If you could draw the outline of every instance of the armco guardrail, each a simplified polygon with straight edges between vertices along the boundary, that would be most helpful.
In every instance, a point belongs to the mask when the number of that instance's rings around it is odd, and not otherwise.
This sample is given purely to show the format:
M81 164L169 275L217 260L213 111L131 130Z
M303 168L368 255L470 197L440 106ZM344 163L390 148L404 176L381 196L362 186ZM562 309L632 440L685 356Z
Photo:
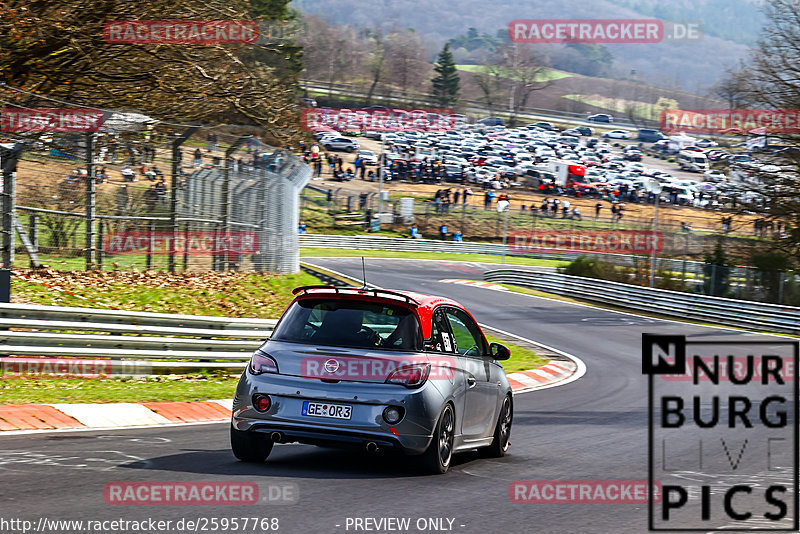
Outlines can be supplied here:
M800 334L800 308L714 297L690 293L648 288L620 283L548 272L530 271L510 269L498 269L485 271L484 278L488 281L512 284L547 292L620 307L688 319L746 328L762 331Z
M534 119L564 120L596 127L604 127L616 129L633 129L637 127L652 126L657 126L658 121L641 119L635 124L626 118L619 117L612 123L596 123L585 120L590 113L572 112L531 107L520 108L517 115L520 120L527 118ZM358 85L342 83L332 83L323 81L302 79L300 82L305 90L311 90L325 93L329 92L343 96L366 97L367 89ZM423 93L403 96L399 93L377 93L373 92L371 97L397 102L416 103L425 106L431 107L436 98L432 95ZM492 112L485 102L478 100L460 99L460 104L467 107L467 111L485 114L506 115L508 111L499 107Z
M277 321L266 319L184 315L87 308L8 304L0 304L0 355L11 357L2 359L4 369L14 368L15 358L32 357L67 358L92 358L108 364L114 374L153 374L202 368L209 369L242 369L252 353L271 333Z
M518 256L545 259L571 261L582 255L589 255L614 264L630 266L634 264L634 257L629 255L600 253L587 254L563 253L520 254L515 252L513 248L499 244L472 242L463 242L358 235L352 236L313 234L300 235L300 247L319 248L335 248L365 250L379 250L417 252L433 252L475 254L502 255L504 250L507 256ZM683 266L683 260L659 259L659 268L680 271ZM705 264L688 260L685 265L690 272L697 272ZM649 259L640 258L640 261L645 261L649 263Z

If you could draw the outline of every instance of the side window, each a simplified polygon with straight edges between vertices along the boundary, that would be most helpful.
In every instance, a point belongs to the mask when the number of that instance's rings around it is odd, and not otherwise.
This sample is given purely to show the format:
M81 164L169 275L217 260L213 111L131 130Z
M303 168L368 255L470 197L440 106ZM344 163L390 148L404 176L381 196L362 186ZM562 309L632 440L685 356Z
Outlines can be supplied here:
M462 355L479 357L486 353L485 342L478 326L464 311L453 308L448 308L446 314L455 340L457 352Z
M453 342L449 332L445 315L441 307L434 311L432 329L432 341L433 349L440 352L454 352Z

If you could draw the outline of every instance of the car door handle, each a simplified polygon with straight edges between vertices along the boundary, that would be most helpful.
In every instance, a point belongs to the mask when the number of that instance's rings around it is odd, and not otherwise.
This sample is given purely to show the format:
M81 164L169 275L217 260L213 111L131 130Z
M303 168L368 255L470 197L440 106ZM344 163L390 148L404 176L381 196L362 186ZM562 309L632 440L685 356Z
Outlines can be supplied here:
M471 388L475 386L477 382L475 377L473 376L468 376L467 379L468 388Z

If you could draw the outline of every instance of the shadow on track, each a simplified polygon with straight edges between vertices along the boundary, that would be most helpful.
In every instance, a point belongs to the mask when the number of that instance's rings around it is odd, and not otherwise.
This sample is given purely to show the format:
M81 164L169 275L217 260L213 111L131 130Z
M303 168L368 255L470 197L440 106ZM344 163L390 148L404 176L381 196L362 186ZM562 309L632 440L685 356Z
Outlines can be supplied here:
M188 450L178 453L120 465L120 468L179 472L211 475L244 476L260 475L274 477L322 479L362 479L414 477L425 476L419 470L414 457L407 457L395 455L371 456L359 451L289 444L276 446L265 463L246 463L237 461L229 449L209 450ZM456 470L479 459L478 453L468 452L454 455L451 470Z

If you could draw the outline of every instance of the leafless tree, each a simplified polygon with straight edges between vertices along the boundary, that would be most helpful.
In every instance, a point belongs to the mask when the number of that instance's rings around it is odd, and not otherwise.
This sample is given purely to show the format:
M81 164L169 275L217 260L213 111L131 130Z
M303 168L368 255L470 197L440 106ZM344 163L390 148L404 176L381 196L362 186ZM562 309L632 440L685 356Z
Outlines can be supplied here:
M489 62L484 62L472 75L473 80L480 90L484 100L488 108L490 115L494 115L494 108L501 96L503 85L505 70L501 65Z
M7 0L0 3L0 78L10 86L34 93L89 106L135 110L166 120L179 122L216 121L248 122L262 127L279 139L291 138L297 134L296 121L295 83L277 64L257 63L243 59L256 47L279 52L281 44L221 44L199 45L164 44L109 44L103 39L105 22L120 20L252 20L248 3L243 0L186 0L177 4L170 0L154 0L144 3L132 0ZM30 93L3 91L4 105L27 105Z
M386 47L387 67L392 82L400 87L402 93L405 97L409 87L418 87L430 77L431 64L425 57L426 51L422 38L412 29L404 32L392 31L386 36Z
M529 45L511 44L498 49L497 54L502 60L500 64L506 71L510 82L509 99L509 109L511 117L510 121L513 126L520 111L525 108L531 95L536 91L544 89L554 83L547 76L547 66L544 58L537 53Z
M369 76L370 84L366 99L367 106L371 104L372 97L377 86L383 80L387 74L387 54L385 38L381 29L377 30L367 30L362 32L368 48L366 55L366 68Z

